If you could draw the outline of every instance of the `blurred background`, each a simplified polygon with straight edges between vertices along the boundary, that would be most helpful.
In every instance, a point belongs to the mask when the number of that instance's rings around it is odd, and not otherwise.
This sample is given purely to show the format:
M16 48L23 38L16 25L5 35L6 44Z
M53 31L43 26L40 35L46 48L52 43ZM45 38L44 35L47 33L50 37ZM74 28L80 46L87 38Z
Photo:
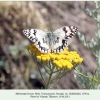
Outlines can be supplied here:
M29 53L25 47L30 44L33 44L22 34L22 30L28 28L34 28L41 29L45 31L49 31L52 29L54 30L60 27L73 25L78 27L80 33L84 34L87 40L90 40L93 36L94 38L94 34L97 30L96 27L96 23L94 19L87 15L81 8L84 8L86 3L85 1L77 1L79 2L73 1L53 1L55 2L49 1L44 1L38 2L34 1L24 2L4 2L0 1L0 89L39 89L44 86L38 71L37 66L34 61L32 57ZM69 49L77 51L84 60L82 64L79 66L84 69L84 73L89 72L94 72L94 69L96 69L96 59L92 53L81 43L76 35L71 39L69 41ZM82 87L77 81L74 77L74 71L72 70L64 76L57 84L57 88L60 89L82 89ZM89 1L88 3L87 1L87 7L92 11L95 7L94 3Z

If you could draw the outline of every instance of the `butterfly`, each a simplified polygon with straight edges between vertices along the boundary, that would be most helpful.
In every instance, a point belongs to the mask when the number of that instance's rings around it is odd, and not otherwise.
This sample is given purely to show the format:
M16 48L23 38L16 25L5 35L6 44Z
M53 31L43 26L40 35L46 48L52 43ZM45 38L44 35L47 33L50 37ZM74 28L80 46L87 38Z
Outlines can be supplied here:
M52 32L45 32L39 29L25 29L23 30L23 34L28 38L34 43L35 43L35 44L39 51L41 51L43 53L47 53L51 52L58 53L62 51L66 48L67 45L68 47L68 39L73 37L78 31L78 28L74 26L65 26L61 28L59 28L57 29Z

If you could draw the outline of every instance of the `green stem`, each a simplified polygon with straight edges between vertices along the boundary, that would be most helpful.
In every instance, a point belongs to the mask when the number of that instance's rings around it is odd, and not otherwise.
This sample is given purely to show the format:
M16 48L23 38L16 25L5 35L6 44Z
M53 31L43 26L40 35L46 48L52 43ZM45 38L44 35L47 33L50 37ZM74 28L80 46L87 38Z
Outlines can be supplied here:
M52 72L55 73L62 71L60 70L62 69L57 69L56 67L56 71Z
M48 66L44 66L44 68L47 74L48 73L49 74L48 70L45 68Z
M95 75L97 71L97 69L96 69L92 78L89 86L89 90L91 88L95 77Z
M39 71L40 75L44 83L45 84L46 84L43 77L39 67L37 64Z
M57 78L56 76L57 80L51 85L51 87L55 85L67 72L71 70L66 70L68 71L64 71L61 76L62 77L58 77L60 76L59 74ZM54 79L53 78L53 80L54 80Z
M52 69L50 70L49 78L47 84L45 85L45 89L49 89L50 83L51 82L51 78L53 74L53 70L54 70L55 66L52 67ZM50 62L51 63L51 62ZM50 65L51 65L51 64ZM51 67L51 66L50 66Z
M100 83L100 81L96 79L94 79L81 73L75 68L75 69L78 74L91 80L93 79L95 81Z
M100 49L98 52L98 66L100 69Z
M97 18L96 16L97 28L99 37L100 37L100 33L99 35L100 31L100 24L99 17L99 13L98 13L100 10L98 11L97 12ZM98 10L99 5L98 1L95 1L96 10L97 8Z

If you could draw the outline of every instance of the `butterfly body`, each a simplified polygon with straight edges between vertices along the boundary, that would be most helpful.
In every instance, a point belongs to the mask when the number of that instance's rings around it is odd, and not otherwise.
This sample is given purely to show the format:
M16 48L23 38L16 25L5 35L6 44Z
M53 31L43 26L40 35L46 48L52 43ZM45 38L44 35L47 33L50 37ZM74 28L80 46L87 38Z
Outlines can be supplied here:
M37 48L43 53L47 53L51 52L58 53L64 50L68 44L68 39L74 37L72 36L76 34L78 30L77 27L73 26L66 26L61 28L60 28L52 32L45 32L41 30L37 29L25 29L23 30L23 34L27 37L34 43L35 43Z

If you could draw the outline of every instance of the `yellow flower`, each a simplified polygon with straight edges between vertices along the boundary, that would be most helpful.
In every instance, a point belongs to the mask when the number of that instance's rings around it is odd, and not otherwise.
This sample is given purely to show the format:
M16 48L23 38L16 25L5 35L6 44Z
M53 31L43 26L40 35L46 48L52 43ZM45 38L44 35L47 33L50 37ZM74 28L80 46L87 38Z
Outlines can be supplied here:
M41 60L41 56L36 56L38 60Z
M35 45L30 45L32 46L28 45L26 48L32 52L32 53L36 55L33 56L36 56L37 60L40 61L45 62L43 63L48 62L50 62L48 61L52 62L53 65L59 68L63 68L72 69L73 67L77 67L75 66L73 65L77 65L79 64L83 61L83 57L82 59L79 54L75 51L68 51L68 47L65 48L65 50L59 53L50 53L44 54L46 53L41 53L36 47Z
M44 55L41 60L44 61L48 60L47 59Z

